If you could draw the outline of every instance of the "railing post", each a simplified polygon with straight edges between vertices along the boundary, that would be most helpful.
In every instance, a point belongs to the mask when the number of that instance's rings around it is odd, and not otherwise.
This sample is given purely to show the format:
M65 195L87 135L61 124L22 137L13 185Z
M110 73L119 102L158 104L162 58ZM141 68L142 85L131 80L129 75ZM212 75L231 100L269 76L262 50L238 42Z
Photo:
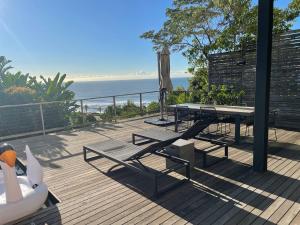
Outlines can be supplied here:
M140 104L140 113L142 116L143 112L143 106L142 97L142 93L139 94Z
M117 97L113 96L113 110L114 112L113 111L114 114L115 119L117 115L116 108L116 98Z
M40 107L40 113L41 117L42 127L43 134L45 137L45 126L44 122L43 109L41 102L39 105Z

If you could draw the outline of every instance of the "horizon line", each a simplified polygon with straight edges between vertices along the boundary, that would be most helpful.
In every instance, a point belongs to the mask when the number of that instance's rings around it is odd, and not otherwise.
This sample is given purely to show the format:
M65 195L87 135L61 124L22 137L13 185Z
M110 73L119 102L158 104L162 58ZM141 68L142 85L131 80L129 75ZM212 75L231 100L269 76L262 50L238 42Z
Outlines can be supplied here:
M67 75L65 81L84 82L103 81L113 81L132 80L149 80L158 79L158 77L156 76L147 77L135 76L125 76L127 77L121 76L78 76L74 77L70 76ZM171 79L174 78L190 78L191 76L190 74L186 74L184 75L178 75L172 76L171 74Z

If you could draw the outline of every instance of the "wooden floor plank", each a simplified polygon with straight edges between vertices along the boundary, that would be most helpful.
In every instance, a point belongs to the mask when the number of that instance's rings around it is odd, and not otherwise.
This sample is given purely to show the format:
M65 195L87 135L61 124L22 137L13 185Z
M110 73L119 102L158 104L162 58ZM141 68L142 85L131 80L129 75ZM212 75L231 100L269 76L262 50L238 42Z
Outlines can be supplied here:
M259 175L253 176L256 174L252 173L247 176L246 176L240 185L231 190L231 189L227 190L234 199L239 200L235 204L231 204L223 201L224 202L221 201L216 204L208 210L204 211L201 213L193 213L197 215L192 221L191 219L191 223L197 223L201 221L208 221L213 222L213 220L217 220L219 217L226 216L229 211L232 210L237 210L244 205L246 204L243 203L247 201L245 199L253 193L253 197L258 195L254 192L256 191L255 185L264 182L264 176L262 175L257 176ZM276 161L278 162L272 162L274 163L269 162L271 168L281 168L285 165L282 165L280 161ZM209 203L207 204L211 204L213 203ZM244 180L245 183L243 183ZM223 221L226 222L226 220Z
M290 224L293 225L299 225L300 223L300 212L298 212L298 213L295 217L291 222Z
M161 214L163 214L164 210L167 214L169 211L168 208L162 208L158 206L155 207L154 206L151 210L147 210L147 212L140 215L136 218L133 218L135 219L128 222L137 224L141 221L145 222L146 223L156 219ZM215 170L220 172L221 171L228 171L232 169L233 168L228 168L228 167L225 162L223 164L221 163L217 165L215 165ZM203 174L205 175L201 176L201 179L205 180L208 182L215 182L215 179L207 174ZM192 193L192 199L197 199L198 196L200 198L204 195L199 195ZM174 209L177 205L181 205L183 204L182 202L179 204L174 204ZM188 200L187 198L186 202L190 202L189 198ZM172 214L168 214L170 216L172 216ZM186 192L189 193L190 193L190 191ZM186 197L187 197L187 195L183 196ZM170 205L169 202L168 205ZM157 212L157 214L154 213Z
M106 159L100 159L89 163L83 162L82 146L104 140L113 139L130 142L132 132L153 127L140 119L113 124L100 124L95 127L89 127L39 136L30 137L11 141L17 150L20 158L25 161L24 148L27 143L44 167L45 179L51 190L62 200L55 206L42 210L23 220L19 224L148 224L184 224L188 223L195 224L207 223L224 224L235 224L239 222L255 222L259 224L267 222L271 224L299 224L300 218L300 191L299 179L300 157L300 132L283 130L278 130L278 142L270 141L270 147L268 163L270 172L266 174L258 174L251 171L252 159L252 136L242 138L242 145L231 145L229 152L230 160L226 160L205 169L193 170L191 183L182 186L158 199L150 198L146 192L148 184L145 178L121 167L115 168L112 172L107 172L116 164ZM151 155L143 160L151 168L160 169L165 168L165 160ZM232 140L234 135L234 125L232 125L230 135L224 139ZM215 157L221 157L223 152L216 152ZM244 135L245 127L241 126L241 134ZM269 136L273 140L272 131ZM270 200L263 204L264 199ZM176 178L177 174L171 174Z

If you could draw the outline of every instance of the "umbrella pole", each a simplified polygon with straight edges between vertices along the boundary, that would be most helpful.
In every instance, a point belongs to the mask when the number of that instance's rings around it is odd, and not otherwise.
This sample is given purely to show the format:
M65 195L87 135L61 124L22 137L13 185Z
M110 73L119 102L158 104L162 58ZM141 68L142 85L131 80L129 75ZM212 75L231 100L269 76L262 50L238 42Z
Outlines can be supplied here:
M161 111L160 109L161 116L160 120L163 121L164 121L164 92L163 88L160 92L160 105Z
M161 62L160 58L161 58L160 52L157 52L157 56L158 70L158 77L159 83L160 95L159 100L160 98L160 112L161 118L159 119L163 121L164 120L163 113L163 101L164 95L162 87L161 89L162 83L160 74L161 72L161 64L160 60Z

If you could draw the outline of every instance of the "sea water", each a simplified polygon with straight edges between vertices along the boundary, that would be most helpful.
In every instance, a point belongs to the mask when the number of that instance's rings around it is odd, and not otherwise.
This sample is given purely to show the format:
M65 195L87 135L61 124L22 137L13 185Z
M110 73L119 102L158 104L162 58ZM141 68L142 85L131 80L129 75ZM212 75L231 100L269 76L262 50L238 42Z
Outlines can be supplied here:
M122 94L136 93L158 91L159 87L158 79L141 79L139 80L124 80L102 81L85 81L75 82L70 86L70 90L75 91L75 99L88 99L90 100L84 100L84 105L88 105L89 111L97 111L99 107L105 107L113 104L113 97L103 98L109 96L124 95ZM140 98L139 93L135 95L117 96L115 99L117 105L124 104L129 100L136 104L140 104ZM159 98L159 93L148 93L146 94L142 94L142 101L143 105L147 105L153 101L157 102ZM172 78L173 87L175 88L179 86L186 88L188 87L188 78ZM94 99L89 99L90 98L96 98Z

